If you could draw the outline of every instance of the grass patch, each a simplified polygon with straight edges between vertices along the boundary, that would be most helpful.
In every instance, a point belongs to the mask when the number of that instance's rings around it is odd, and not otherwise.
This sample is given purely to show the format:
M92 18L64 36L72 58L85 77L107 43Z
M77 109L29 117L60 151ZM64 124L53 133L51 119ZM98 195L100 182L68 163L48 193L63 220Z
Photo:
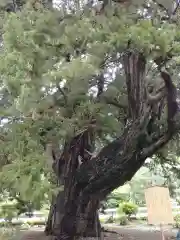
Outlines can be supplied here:
M1 228L0 231L0 240L20 240L20 238L22 235L22 233L21 233L19 228L15 229L17 228L13 228L9 227L10 228Z

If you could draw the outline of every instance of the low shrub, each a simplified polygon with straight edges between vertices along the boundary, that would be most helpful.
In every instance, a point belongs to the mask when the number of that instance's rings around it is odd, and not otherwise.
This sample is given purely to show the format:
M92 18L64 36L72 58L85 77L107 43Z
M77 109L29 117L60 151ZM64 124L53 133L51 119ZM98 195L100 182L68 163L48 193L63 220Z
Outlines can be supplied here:
M45 225L45 220L32 220L34 221L30 220L32 221L27 221L26 223L31 226L40 226Z
M4 204L1 206L0 217L1 217L5 219L6 221L11 222L13 218L17 216L17 210L15 205L11 204Z
M142 217L138 218L138 220L145 221L147 221L147 217Z
M105 223L114 223L115 221L115 220L111 215L106 221Z
M136 204L129 202L124 202L120 204L119 207L119 213L124 213L128 218L129 220L131 216L131 215L136 214L138 210L138 206Z
M129 224L128 223L128 219L126 215L123 215L119 217L118 220L119 224L124 226L125 225Z
M4 222L0 222L0 228L4 228L3 227L7 228L12 226L12 224L6 221L2 221Z
M176 228L180 228L180 214L177 214L174 218L174 227Z
M19 236L19 232L18 228L17 230L11 227L7 228L1 228L0 231L0 240L19 240L18 234Z
M23 223L21 226L22 231L23 230L26 230L30 228L32 225L31 225L27 223Z

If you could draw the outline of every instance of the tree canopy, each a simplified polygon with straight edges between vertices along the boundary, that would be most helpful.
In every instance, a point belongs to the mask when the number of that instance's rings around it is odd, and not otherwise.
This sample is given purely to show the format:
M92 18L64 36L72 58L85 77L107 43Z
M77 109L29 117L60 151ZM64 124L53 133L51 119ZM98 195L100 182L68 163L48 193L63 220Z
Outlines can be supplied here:
M158 2L154 1L135 1L131 3L127 1L104 3L99 10L95 7L80 2L68 5L62 5L58 8L45 8L40 1L26 1L22 11L11 10L2 14L2 43L0 57L1 86L0 91L1 97L0 101L1 121L0 135L1 147L0 153L1 161L0 185L2 190L8 189L13 196L21 196L22 200L39 201L48 193L50 197L57 187L56 180L50 168L51 164L63 162L65 166L63 174L67 174L70 180L64 179L63 186L70 186L74 180L74 174L78 185L88 194L96 194L100 192L102 198L120 185L131 179L147 158L155 154L162 154L162 147L173 139L173 149L178 149L177 140L172 137L177 136L180 128L179 115L176 109L172 117L170 110L176 102L176 96L167 85L167 79L174 82L173 91L179 88L180 39L178 3L170 10L168 3L173 1ZM54 166L55 172L60 171L60 167ZM75 160L66 156L71 153ZM172 151L169 146L166 156ZM47 154L49 145L51 153ZM23 4L16 5L20 8Z
M174 59L168 64L178 84L176 74L179 69L178 61L179 49L179 26L177 22L162 21L162 9L157 7L156 3L152 3L152 8L155 15L153 21L147 17L143 18L143 11L133 15L124 8L118 9L114 6L106 11L106 14L93 16L91 12L87 12L82 19L81 12L63 15L63 11L58 9L48 10L41 8L36 12L29 4L22 12L5 16L2 27L3 39L3 48L1 52L1 118L3 126L1 129L2 163L10 163L4 167L1 175L4 179L3 183L14 185L15 190L19 189L19 182L14 180L18 178L22 184L28 182L27 186L35 180L35 185L39 189L38 184L40 177L39 172L44 172L44 149L45 141L51 141L58 138L58 144L63 145L64 139L78 134L85 129L94 118L97 131L96 144L98 148L120 135L123 130L127 112L127 92L122 65L122 53L127 47L129 38L133 47L143 52L148 58L149 71L146 78L158 86L157 68L151 61L159 56L166 58L170 50ZM66 61L67 55L69 55L70 61ZM12 179L9 184L8 176ZM160 125L164 124L164 117Z

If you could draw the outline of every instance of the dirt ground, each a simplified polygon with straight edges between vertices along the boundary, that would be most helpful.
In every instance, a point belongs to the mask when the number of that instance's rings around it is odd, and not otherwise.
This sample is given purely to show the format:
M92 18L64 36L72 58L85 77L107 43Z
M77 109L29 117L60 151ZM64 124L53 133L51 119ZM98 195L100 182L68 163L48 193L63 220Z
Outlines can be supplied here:
M113 231L110 233L106 233L105 231L104 235L105 240L162 240L162 232L161 234L160 228L152 227L140 228L136 227L108 226L104 226L104 229L106 229L109 231ZM164 238L163 240L166 240L175 239L177 233L177 229L176 231L173 230L169 227L164 227L163 231L164 233ZM115 233L111 233L114 231Z
M110 231L112 232L106 232L106 231L103 233L104 237L104 240L162 240L161 233L159 230L154 230L144 231L141 229L135 229L123 227L105 227L106 230ZM22 238L19 240L50 240L50 238L45 237L45 236L42 231L38 230L30 230L25 233L24 233ZM165 240L175 239L175 237L176 233L171 231L172 230L165 230L164 234L165 236Z
M132 229L125 229L121 228L121 229L115 231L118 233L104 233L104 239L107 240L162 240L162 237L161 232L157 231L151 232L153 231L144 231ZM174 234L168 233L167 232L163 235L165 236L165 240L175 239L175 238Z

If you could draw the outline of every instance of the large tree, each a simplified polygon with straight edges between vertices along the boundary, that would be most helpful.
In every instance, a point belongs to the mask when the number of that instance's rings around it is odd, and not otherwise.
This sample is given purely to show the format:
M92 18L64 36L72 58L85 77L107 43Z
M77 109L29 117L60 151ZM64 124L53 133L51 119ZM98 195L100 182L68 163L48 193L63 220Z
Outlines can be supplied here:
M97 212L100 202L114 189L130 180L147 159L164 147L180 129L180 123L178 119L178 111L176 87L173 80L177 83L179 67L179 41L180 37L178 13L178 6L171 9L155 1L134 1L104 2L100 8L89 3L77 2L63 2L59 9L45 8L37 1L28 1L22 12L12 8L3 17L3 45L0 56L2 121L1 136L3 163L1 176L5 184L8 172L14 174L9 187L17 194L18 185L23 181L21 173L29 179L28 185L38 189L44 178L49 180L45 183L53 182L59 189L58 194L52 194L52 201L45 233L55 235L57 240L66 239L72 240L84 237L100 237L100 225ZM55 174L50 175L44 160L46 156ZM22 8L22 2L15 7ZM31 198L31 190L27 192Z

